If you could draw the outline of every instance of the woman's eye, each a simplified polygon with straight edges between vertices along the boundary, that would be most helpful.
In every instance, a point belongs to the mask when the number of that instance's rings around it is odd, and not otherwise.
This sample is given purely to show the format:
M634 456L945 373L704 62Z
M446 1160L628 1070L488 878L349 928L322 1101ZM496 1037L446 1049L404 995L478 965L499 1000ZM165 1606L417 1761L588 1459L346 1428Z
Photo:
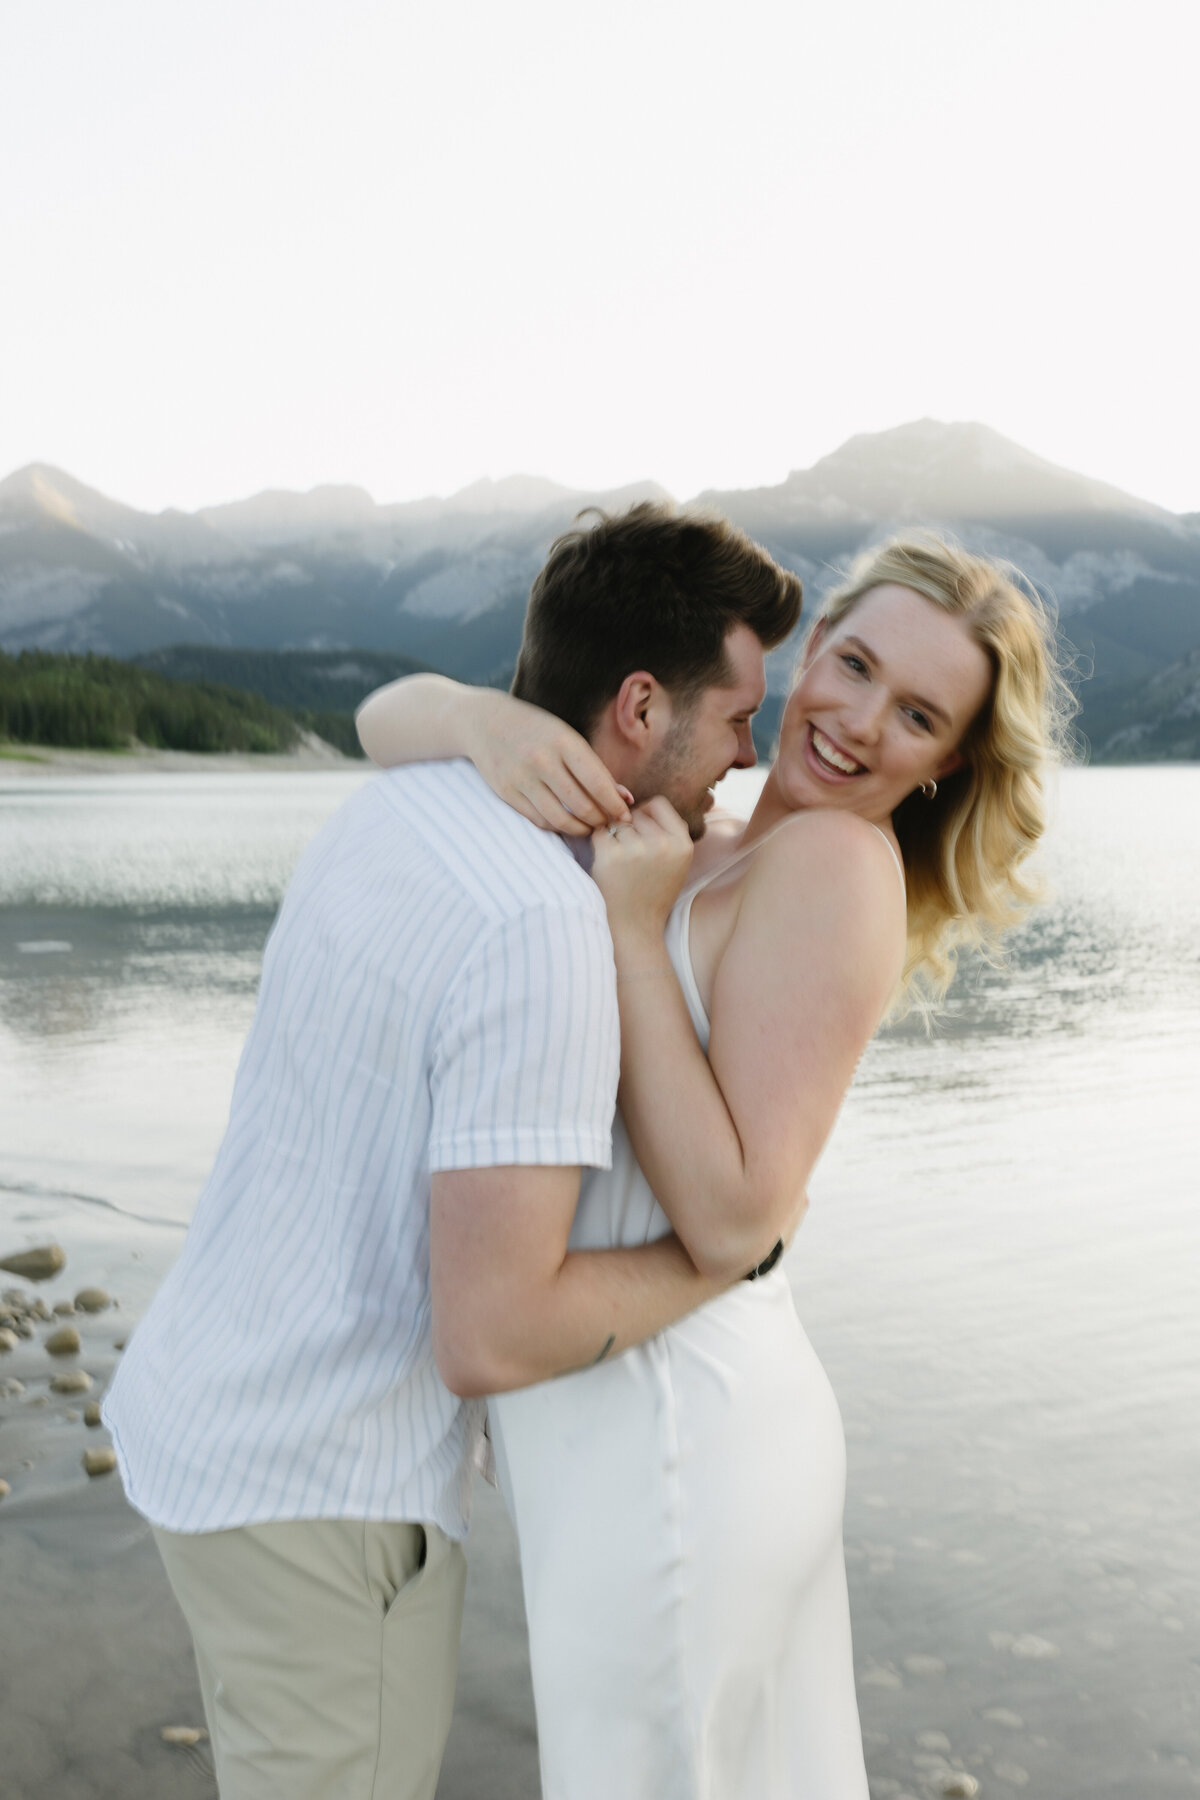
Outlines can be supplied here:
M862 673L866 672L866 666L863 660L853 653L845 653L842 657L844 664L855 672Z
M908 715L917 726L926 732L933 730L932 724L928 717L918 709L908 708Z

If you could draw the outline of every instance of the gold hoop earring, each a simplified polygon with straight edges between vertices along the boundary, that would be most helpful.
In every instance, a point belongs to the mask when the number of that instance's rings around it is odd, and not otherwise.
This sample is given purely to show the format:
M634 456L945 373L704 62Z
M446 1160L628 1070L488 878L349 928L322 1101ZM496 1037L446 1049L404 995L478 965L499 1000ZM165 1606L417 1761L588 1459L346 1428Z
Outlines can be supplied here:
M936 798L938 787L936 780L932 778L920 784L920 790L925 798L931 801Z

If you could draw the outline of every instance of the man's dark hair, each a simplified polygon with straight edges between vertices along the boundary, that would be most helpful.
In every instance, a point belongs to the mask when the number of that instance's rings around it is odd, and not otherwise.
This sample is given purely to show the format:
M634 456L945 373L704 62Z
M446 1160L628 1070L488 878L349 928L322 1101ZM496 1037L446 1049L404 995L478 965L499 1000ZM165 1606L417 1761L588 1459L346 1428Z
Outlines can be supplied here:
M629 673L641 669L651 672L684 710L705 688L727 684L733 678L723 643L731 628L744 622L768 649L782 641L799 621L802 593L800 578L782 569L738 528L718 516L678 514L667 505L644 502L615 517L596 510L598 523L577 526L557 538L532 587L512 693L554 713L586 735Z

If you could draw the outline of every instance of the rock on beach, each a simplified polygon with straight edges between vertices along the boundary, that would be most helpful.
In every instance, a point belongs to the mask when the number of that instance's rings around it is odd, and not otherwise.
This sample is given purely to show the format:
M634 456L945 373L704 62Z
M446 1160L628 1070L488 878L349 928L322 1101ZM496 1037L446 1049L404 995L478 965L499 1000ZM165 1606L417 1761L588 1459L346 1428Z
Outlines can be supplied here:
M97 1477L110 1473L117 1468L116 1452L108 1445L84 1450L82 1458L82 1466L89 1477Z
M45 1340L45 1348L48 1353L54 1356L76 1354L81 1350L81 1339L78 1330L73 1326L63 1326L49 1334Z
M85 1287L74 1296L74 1307L80 1311L90 1314L102 1312L114 1304L112 1298L106 1290L98 1287Z
M89 1391L93 1384L92 1376L81 1369L74 1369L57 1374L51 1379L50 1386L51 1391L60 1394L81 1393Z
M33 1281L44 1281L59 1273L66 1264L66 1255L61 1246L51 1243L24 1251L14 1252L0 1259L0 1268L25 1279Z

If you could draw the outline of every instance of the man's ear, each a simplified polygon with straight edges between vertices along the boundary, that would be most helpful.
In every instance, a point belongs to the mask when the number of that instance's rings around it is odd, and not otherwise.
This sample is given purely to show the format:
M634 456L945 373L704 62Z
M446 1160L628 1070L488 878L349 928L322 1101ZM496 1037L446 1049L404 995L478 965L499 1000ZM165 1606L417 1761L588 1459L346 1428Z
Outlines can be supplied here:
M671 720L671 705L666 691L653 675L643 669L626 676L611 705L612 724L616 734L624 745L640 754L655 747L668 728Z

